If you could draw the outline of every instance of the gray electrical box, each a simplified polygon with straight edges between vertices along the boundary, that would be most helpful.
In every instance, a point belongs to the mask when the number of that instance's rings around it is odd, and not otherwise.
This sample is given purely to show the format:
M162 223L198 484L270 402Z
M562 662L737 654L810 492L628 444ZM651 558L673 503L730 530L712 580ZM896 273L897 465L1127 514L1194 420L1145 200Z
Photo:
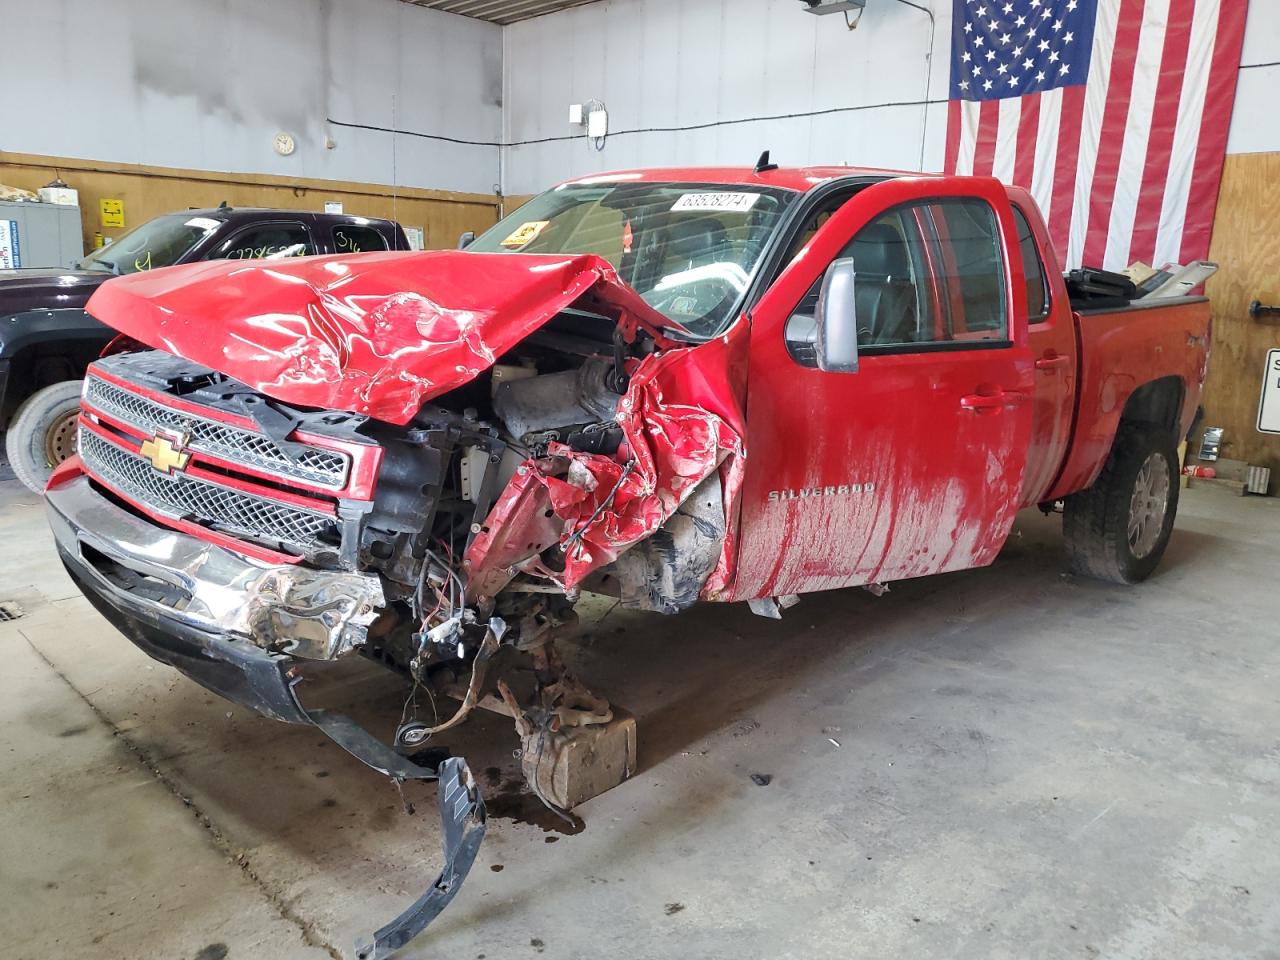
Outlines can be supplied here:
M80 210L78 206L37 202L0 201L0 268L44 268L71 267L84 256Z

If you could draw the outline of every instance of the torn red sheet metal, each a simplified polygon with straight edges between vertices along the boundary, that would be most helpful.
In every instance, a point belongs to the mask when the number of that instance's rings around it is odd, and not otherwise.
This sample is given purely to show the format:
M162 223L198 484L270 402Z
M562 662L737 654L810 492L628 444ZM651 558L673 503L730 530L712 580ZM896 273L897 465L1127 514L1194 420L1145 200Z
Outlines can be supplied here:
M643 327L662 344L671 344L660 334L665 319L619 279L609 262L596 256L561 256L434 251L425 253L393 252L255 261L211 261L113 278L96 291L86 308L94 317L134 339L206 365L285 403L361 413L392 423L407 424L425 402L472 379L565 308L584 298L612 316L627 334Z
M653 374L662 382L666 396L675 398L715 414L731 428L738 439L735 452L719 464L726 532L719 557L701 592L701 598L707 600L724 600L732 586L737 555L740 497L748 452L745 445L746 423L745 415L750 323L737 323L725 334L694 349L665 354L667 364Z
M543 482L544 475L565 467L562 462L526 460L504 488L468 549L463 561L470 592L482 602L493 598L514 576L517 564L538 555L561 540L564 523L551 509L549 493Z
M528 535L530 518L543 516L548 506L560 524L558 540L565 551L564 588L572 590L590 573L613 560L625 550L656 532L712 470L721 469L727 518L734 518L744 459L740 377L730 362L734 349L728 337L694 348L676 350L647 359L638 366L617 414L625 438L616 456L582 453L558 444L551 445L548 458L526 461L501 495L467 554L469 574L482 593L492 594L510 579L514 564L554 544L547 526L540 525L541 537ZM703 589L710 595L727 587L733 539L727 538L718 566Z

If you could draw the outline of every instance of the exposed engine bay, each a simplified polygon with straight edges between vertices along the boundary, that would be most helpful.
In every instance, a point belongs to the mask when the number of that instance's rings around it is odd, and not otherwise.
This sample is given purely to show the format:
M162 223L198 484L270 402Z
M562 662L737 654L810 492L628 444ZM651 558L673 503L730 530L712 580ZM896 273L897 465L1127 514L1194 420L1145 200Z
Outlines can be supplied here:
M565 811L604 786L588 787L556 767L567 736L577 729L610 725L614 710L566 673L552 642L577 623L573 607L580 591L564 586L563 524L548 501L522 516L514 541L503 536L500 564L487 563L471 549L496 533L486 525L497 501L512 482L537 470L549 477L568 477L574 453L615 458L624 440L616 418L635 358L617 336L608 317L568 311L467 385L437 399L402 429L370 421L365 430L384 450L376 496L362 524L357 566L380 574L388 606L370 627L363 653L409 675L415 685L455 696L461 704L453 716L431 726L420 720L412 693L395 740L398 749L414 749L462 721L478 705L511 715L524 744L523 767L532 790L551 808ZM522 703L503 677L487 677L492 660L502 647L512 648L537 679ZM611 737L619 779L631 775L634 758L634 724L627 719ZM618 579L601 573L593 587L606 590Z
M384 450L373 509L363 524L359 558L360 568L379 572L385 578L388 600L401 605L409 630L392 631L379 641L380 652L402 667L464 658L480 644L489 615L502 616L527 646L570 613L571 604L556 580L564 565L551 523L536 540L528 540L520 569L480 579L469 576L465 556L501 493L528 461L546 461L562 450L616 456L623 434L615 419L627 381L626 364L610 356L612 325L606 319L578 313L562 317L561 328L539 331L474 381L426 406L406 429L370 424L369 431Z

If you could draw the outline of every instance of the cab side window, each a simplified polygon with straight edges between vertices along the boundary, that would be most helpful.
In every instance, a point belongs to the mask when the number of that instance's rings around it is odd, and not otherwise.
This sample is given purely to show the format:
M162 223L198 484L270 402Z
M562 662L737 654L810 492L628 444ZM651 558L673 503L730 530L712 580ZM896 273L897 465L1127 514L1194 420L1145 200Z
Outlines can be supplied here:
M1037 242L1027 217L1019 207L1014 205L1013 209L1025 279L1028 319L1031 324L1046 319L1050 312L1050 299L1048 283L1043 262Z
M803 227L793 240L781 262L784 267L792 261L803 247L809 243L819 230L837 210L856 195L855 191L835 195L824 202L809 216Z
M278 222L258 225L239 232L225 243L212 255L211 259L279 259L297 256L313 255L315 251L309 232L304 224L293 222Z
M935 306L921 225L920 207L907 206L891 211L859 231L838 256L853 258L855 273L854 292L860 346L868 348L909 345L936 339Z
M940 327L937 310L937 298L930 274L928 250L922 225L928 222L924 206L912 205L888 211L874 222L863 227L840 252L837 258L853 258L855 271L854 290L860 351L867 353L892 349L896 352L915 344L934 340ZM811 318L815 313L823 278L819 277L795 311L797 315ZM810 344L788 343L792 354L797 361L810 366L817 365ZM807 322L795 329L810 329Z
M388 249L388 245L383 235L376 229L370 226L346 224L339 224L332 228L332 235L333 250L337 253L350 253L384 251Z
M938 275L945 278L952 315L948 340L1008 340L1004 269L997 221L993 209L984 200L938 200L932 205L933 221L940 261Z
M1009 321L1005 293L1005 269L998 225L993 208L983 200L939 199L896 206L859 230L836 258L852 258L855 273L853 286L859 350L863 354L920 352L935 349L960 349L982 340L996 345L1008 342ZM796 362L809 366L817 365L813 347L814 316L823 278L819 277L793 313L798 322L788 325L788 348Z

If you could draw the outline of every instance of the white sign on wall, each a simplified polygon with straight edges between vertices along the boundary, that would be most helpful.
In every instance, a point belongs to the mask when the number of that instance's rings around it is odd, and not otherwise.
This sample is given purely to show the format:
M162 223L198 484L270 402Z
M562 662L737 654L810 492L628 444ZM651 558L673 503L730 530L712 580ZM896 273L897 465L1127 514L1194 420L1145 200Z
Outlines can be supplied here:
M1267 354L1266 365L1258 415L1257 427L1260 432L1280 434L1280 349L1272 349Z
M0 269L13 269L21 267L21 256L20 241L17 221L11 220L0 220Z

